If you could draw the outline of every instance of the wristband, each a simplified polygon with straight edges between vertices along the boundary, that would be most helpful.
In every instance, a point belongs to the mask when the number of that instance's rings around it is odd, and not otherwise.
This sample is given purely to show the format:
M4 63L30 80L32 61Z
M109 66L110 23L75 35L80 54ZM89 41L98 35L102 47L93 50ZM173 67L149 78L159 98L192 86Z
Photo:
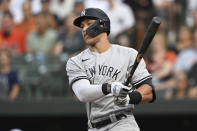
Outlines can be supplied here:
M102 86L102 90L103 94L107 95L107 94L111 93L110 87L111 85L107 83L104 83Z
M139 104L141 102L142 98L142 96L140 92L137 91L133 91L130 93L129 94L130 99L129 104Z

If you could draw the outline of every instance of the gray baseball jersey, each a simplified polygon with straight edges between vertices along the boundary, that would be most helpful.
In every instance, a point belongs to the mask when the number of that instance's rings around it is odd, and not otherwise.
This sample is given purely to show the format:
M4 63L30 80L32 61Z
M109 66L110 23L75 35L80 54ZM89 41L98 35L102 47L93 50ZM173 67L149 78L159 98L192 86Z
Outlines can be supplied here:
M69 78L69 84L71 85L76 81L80 79L89 79L91 84L102 84L108 82L112 82L116 81L120 82L124 82L128 76L129 73L134 63L135 59L137 55L137 51L131 48L129 48L113 44L111 48L105 52L100 54L95 52L91 52L89 48L85 50L76 56L73 57L68 60L67 65L67 74ZM89 121L96 121L103 118L109 114L111 113L129 110L133 109L134 105L118 106L113 103L114 98L111 93L93 102L89 103L86 104L86 108ZM142 59L137 68L133 76L131 81L132 85L136 85L150 78L151 78L151 74L147 71L146 66L146 65L143 59Z

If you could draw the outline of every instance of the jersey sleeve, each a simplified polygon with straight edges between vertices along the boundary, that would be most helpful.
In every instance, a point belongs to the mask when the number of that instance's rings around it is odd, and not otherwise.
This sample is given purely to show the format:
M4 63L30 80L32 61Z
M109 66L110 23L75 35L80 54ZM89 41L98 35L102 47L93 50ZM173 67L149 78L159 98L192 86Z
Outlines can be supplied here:
M144 59L141 59L141 60L134 74L132 79L132 83L134 86L139 84L144 81L150 78L152 78L152 76L148 71L146 68L146 65Z
M69 81L69 84L72 88L72 84L77 81L81 79L88 79L87 74L82 64L81 65L81 61L75 57L73 58L71 58L67 61L66 70Z

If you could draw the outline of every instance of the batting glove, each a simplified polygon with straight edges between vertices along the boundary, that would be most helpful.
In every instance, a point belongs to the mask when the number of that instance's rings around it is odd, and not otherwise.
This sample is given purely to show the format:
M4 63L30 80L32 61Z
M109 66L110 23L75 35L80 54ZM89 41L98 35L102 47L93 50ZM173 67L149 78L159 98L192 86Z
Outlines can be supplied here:
M129 104L129 99L130 101L128 93L126 96L114 96L114 104L120 106L124 106Z
M130 87L126 86L119 82L112 82L111 85L111 92L114 96L125 97L126 97L126 96L131 89Z

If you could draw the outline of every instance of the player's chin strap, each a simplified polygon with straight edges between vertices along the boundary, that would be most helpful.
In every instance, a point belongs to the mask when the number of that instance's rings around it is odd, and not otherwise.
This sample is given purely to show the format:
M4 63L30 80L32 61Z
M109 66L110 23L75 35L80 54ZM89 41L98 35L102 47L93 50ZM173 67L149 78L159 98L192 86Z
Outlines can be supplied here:
M100 33L107 32L107 30L104 24L106 23L104 21L106 20L104 20L99 19L97 20L91 25L87 28L86 33L88 35L92 37L94 37L100 34Z

